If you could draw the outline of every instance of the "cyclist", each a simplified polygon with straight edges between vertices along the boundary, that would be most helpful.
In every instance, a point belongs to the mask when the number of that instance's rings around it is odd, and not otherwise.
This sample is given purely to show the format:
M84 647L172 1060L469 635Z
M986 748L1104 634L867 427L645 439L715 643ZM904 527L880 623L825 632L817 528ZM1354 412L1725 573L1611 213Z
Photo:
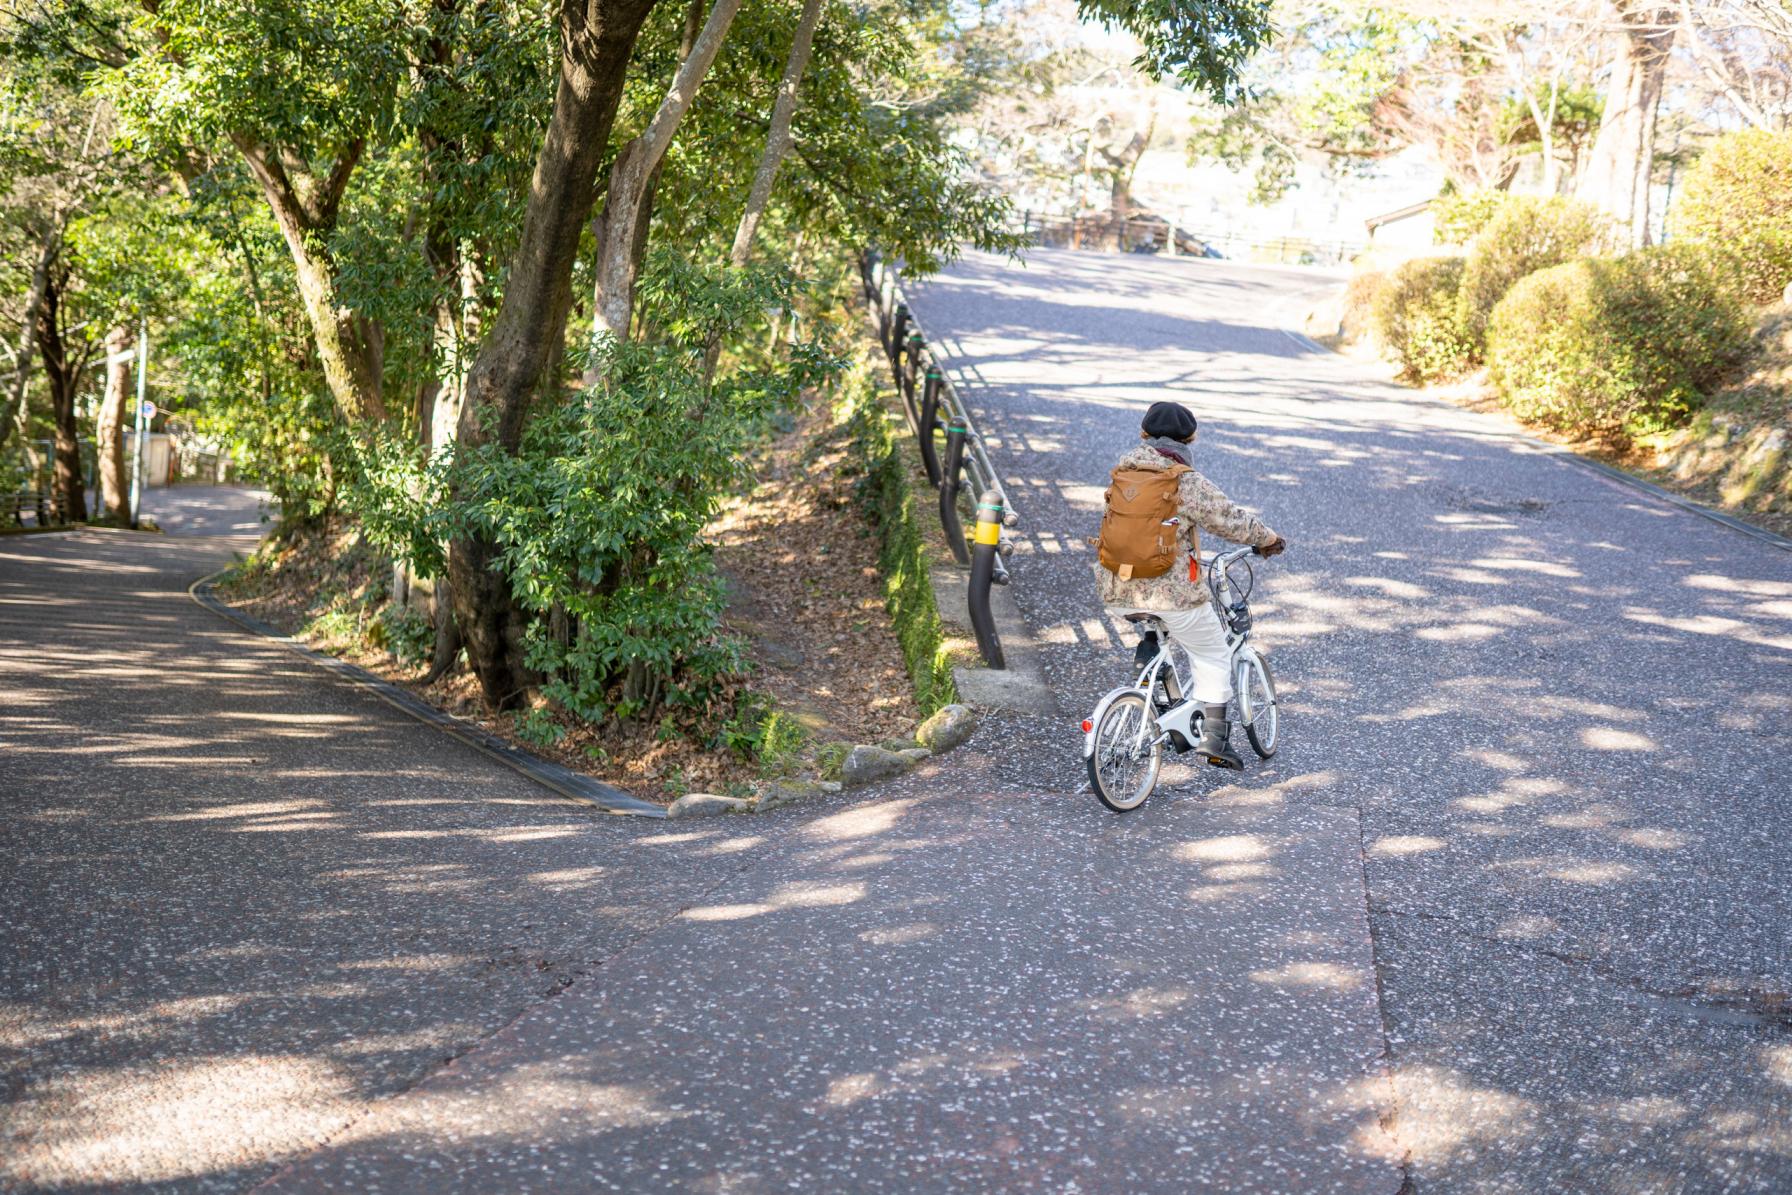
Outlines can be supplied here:
M1134 478L1146 472L1178 471L1174 516L1162 525L1174 526L1176 562L1167 571L1155 576L1134 576L1132 567L1111 568L1100 562L1096 566L1099 597L1111 616L1150 613L1163 622L1171 638L1184 648L1192 664L1194 699L1202 703L1202 735L1196 750L1214 766L1240 770L1244 763L1229 745L1228 703L1233 693L1226 636L1200 574L1199 531L1204 530L1231 541L1254 547L1260 556L1273 556L1285 550L1287 541L1256 516L1240 507L1191 466L1198 424L1194 414L1179 403L1160 401L1149 406L1141 425L1141 443L1123 455L1115 469L1116 488L1123 472ZM1115 490L1109 490L1111 513Z

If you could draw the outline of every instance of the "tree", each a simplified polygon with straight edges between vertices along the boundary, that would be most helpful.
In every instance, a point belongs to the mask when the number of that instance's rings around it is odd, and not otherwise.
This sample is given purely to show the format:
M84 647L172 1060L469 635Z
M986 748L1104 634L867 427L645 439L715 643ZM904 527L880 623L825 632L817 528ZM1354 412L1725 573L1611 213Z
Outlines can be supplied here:
M1600 127L1576 195L1613 216L1633 246L1649 242L1650 183L1654 165L1657 114L1670 53L1678 28L1678 13L1673 9L1638 0L1616 0L1617 27L1612 42L1610 75Z

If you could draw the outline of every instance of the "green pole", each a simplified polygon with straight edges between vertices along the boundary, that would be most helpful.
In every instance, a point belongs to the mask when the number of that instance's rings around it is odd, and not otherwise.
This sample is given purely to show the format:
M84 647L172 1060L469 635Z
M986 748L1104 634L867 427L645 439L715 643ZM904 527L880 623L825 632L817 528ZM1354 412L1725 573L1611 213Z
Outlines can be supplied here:
M143 483L142 478L147 427L144 409L146 398L147 349L147 321L141 321L137 355L136 416L134 459L129 505L130 509L130 526L134 529L139 527Z

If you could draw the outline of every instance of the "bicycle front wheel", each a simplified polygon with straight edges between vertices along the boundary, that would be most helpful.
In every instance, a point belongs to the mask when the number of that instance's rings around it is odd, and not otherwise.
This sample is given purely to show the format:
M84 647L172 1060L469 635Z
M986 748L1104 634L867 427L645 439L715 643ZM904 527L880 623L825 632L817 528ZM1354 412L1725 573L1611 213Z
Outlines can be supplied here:
M1247 653L1238 665L1235 683L1241 718L1253 750L1264 760L1273 756L1277 748L1279 728L1279 712L1273 678L1266 661L1253 653Z
M1137 808L1154 790L1161 765L1162 750L1157 723L1145 697L1137 693L1126 693L1109 703L1094 730L1094 747L1087 760L1090 784L1098 799L1112 811L1125 812Z

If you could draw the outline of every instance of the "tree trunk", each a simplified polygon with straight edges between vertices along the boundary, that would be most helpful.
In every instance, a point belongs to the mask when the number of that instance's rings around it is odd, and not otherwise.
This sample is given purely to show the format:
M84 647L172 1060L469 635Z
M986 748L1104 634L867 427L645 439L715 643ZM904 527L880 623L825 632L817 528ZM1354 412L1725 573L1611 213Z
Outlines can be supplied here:
M1646 244L1649 238L1649 180L1653 168L1655 116L1676 31L1674 10L1633 3L1620 4L1619 16L1624 28L1614 56L1601 124L1577 196L1615 217L1632 247Z
M731 269L743 269L750 258L756 230L770 199L778 172L792 144L791 130L800 84L812 52L813 37L821 12L821 0L804 0L784 72L773 107L766 140L731 248L729 262ZM703 370L705 386L712 379L721 351L721 335L712 332L706 345Z
M687 58L682 63L647 128L622 149L612 168L601 217L594 299L594 339L626 340L629 336L639 264L637 256L641 222L649 218L648 184L715 57L742 0L716 0ZM595 365L586 373L586 384L596 383L599 372Z
M492 328L468 374L457 433L458 443L473 448L493 443L513 453L520 442L531 399L540 387L558 385L571 297L571 274L580 238L595 200L596 177L622 93L630 52L654 0L561 0L559 18L560 58L554 107L536 164L518 245L510 265L503 299ZM498 544L473 534L450 543L448 577L452 614L488 704L507 709L519 704L533 679L522 658L522 639L527 623L497 562Z
M96 444L102 513L115 518L128 514L128 475L126 467L125 437L131 393L131 371L134 358L135 339L129 326L120 323L109 330L104 343L107 356L105 388L96 422Z
M31 360L36 341L36 324L49 284L51 269L60 251L60 226L46 232L32 275L22 315L19 334L15 349L15 374L12 390L4 413L0 415L0 450L4 447L15 426L25 427L24 408L31 369ZM26 450L29 455L31 450L28 444Z
M811 55L814 34L821 12L821 0L804 0L784 72L774 104L766 141L731 249L730 264L735 270L744 267L749 259L756 229L770 198L778 171L791 145L791 127L796 107L799 87Z
M59 278L53 270L38 312L36 336L51 401L54 441L52 485L64 521L85 521L87 517L84 480L81 471L76 406L76 396L85 354L70 355L61 325L61 299L67 276L65 271Z
M343 152L327 180L310 178L301 162L284 160L275 150L239 133L231 137L257 180L290 252L302 302L328 386L341 414L352 425L383 422L388 417L381 392L379 330L338 301L337 266L324 243L335 226L337 204L359 157L359 146Z

